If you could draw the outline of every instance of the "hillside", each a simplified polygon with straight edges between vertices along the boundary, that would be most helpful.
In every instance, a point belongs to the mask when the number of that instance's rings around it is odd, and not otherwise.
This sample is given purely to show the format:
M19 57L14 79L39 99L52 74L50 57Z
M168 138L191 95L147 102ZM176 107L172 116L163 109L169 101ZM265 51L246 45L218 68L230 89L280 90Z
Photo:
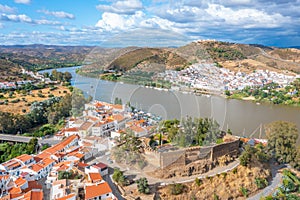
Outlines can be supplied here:
M291 71L296 73L300 73L300 50L293 48L284 48L268 47L261 45L253 45L230 43L226 42L208 41L202 41L195 43L191 43L192 46L196 46L200 44L201 48L207 52L212 60L219 63L222 67L228 68L234 71L243 71L247 73L257 69L267 69L275 71L282 70L286 70Z
M85 60L86 56L94 47L80 46L72 46L36 45L16 45L12 46L0 46L0 54L1 58L6 59L6 60L30 70L34 71L42 69L53 68L65 67L79 65Z
M21 69L17 64L5 59L0 57L0 82L5 81L16 81L20 80L22 75L21 70Z

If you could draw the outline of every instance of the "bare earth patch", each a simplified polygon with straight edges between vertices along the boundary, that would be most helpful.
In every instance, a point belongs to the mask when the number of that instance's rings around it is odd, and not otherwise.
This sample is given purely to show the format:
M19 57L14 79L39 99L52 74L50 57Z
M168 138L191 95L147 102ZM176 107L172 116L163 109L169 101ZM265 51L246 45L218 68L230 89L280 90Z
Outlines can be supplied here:
M39 90L34 90L28 95L24 95L21 93L19 94L15 91L13 98L9 98L9 92L3 96L9 101L8 105L0 105L0 111L4 112L8 112L16 114L25 114L29 112L30 108L29 104L35 101L43 101L49 98L48 95L51 94L58 97L63 96L70 92L68 88L64 86L56 85L57 89L50 92L50 88L47 88ZM46 97L39 97L38 95L39 91L42 91L42 94ZM10 102L17 99L20 99L20 101L16 103L14 103ZM0 101L4 101L6 99L0 99Z

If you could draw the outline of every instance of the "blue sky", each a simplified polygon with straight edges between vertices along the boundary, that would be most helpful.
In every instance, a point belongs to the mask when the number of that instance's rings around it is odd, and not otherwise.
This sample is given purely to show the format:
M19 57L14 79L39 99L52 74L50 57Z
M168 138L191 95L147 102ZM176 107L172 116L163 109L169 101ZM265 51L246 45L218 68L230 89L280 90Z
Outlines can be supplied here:
M213 39L232 42L247 43L255 43L276 46L300 46L300 0L279 0L275 1L266 0L140 0L38 0L0 0L0 44L6 45L17 44L38 44L78 45L119 46L176 46L185 44L191 41L203 39Z

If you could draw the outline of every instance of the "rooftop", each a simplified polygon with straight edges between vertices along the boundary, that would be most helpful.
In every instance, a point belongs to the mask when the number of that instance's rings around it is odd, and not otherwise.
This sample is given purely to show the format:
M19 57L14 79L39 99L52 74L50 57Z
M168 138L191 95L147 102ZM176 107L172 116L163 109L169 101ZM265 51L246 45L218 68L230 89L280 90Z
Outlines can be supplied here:
M89 199L93 198L110 193L112 192L112 191L108 183L106 182L103 183L95 185L87 186L86 185L85 192L85 198L86 200Z

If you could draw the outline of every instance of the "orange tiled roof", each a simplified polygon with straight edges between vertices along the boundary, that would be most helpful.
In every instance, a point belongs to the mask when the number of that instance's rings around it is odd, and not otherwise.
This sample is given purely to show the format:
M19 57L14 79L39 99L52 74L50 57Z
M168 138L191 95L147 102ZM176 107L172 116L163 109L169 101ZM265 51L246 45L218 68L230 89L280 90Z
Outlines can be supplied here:
M15 158L21 160L23 162L25 162L33 158L33 156L26 154L22 154L24 155L21 155Z
M48 158L46 158L42 160L39 164L44 167L46 167L53 163L54 161L55 163L55 160Z
M15 167L16 169L16 167L20 167L21 165L20 161L19 161L15 159L12 159L4 163L2 163L2 165L9 169L11 169Z
M55 200L68 200L76 196L74 195L76 194L70 194L64 197L58 198Z
M88 175L90 178L93 184L94 183L98 182L102 180L103 180L103 179L100 173L89 173Z
M67 128L62 131L64 132L75 132L79 131L77 127L73 127L71 128Z
M34 164L29 167L33 170L33 171L38 172L42 170L43 168L44 167L39 164Z
M113 119L119 121L125 120L124 119L125 117L123 115L119 114L115 114L114 116L113 114Z
M96 185L86 186L85 191L85 198L86 200L89 199L93 198L106 194L111 193L112 191L108 183L106 182Z
M8 175L2 175L4 176L0 176L0 180L5 179L9 179L10 176Z
M28 181L28 188L26 188L30 190L35 189L42 189L42 185L40 184L36 181Z
M24 196L24 200L42 200L43 198L43 191L31 191L27 192Z
M145 131L142 127L138 126L135 126L135 125L128 128L135 132L139 133Z
M24 179L20 177L21 178L19 178L15 180L15 184L19 187L23 186L26 182L27 184L27 180Z
M21 188L19 187L14 187L10 189L9 192L11 194L21 194L22 192Z

